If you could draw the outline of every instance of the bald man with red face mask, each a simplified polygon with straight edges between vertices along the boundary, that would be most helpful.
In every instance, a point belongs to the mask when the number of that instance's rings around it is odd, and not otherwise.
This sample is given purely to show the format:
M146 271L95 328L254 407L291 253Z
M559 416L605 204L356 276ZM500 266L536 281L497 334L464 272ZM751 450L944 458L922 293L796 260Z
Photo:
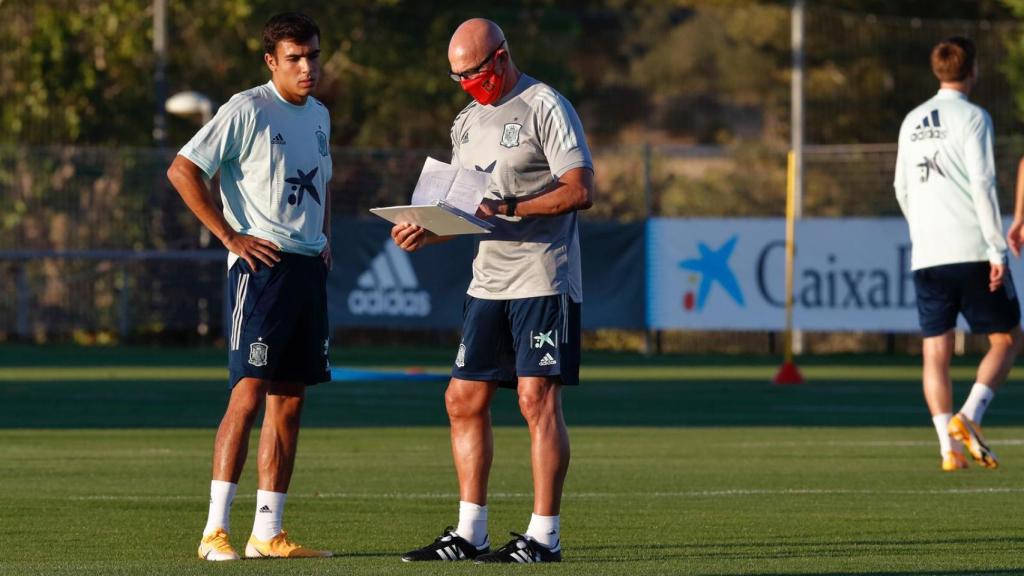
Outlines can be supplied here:
M452 128L453 165L492 174L488 191L476 214L494 223L493 233L480 237L473 265L473 278L467 291L462 334L445 400L451 427L452 451L460 488L459 520L456 529L447 529L432 543L403 555L403 561L454 560L506 563L560 562L560 503L569 461L569 440L561 405L561 388L579 383L581 280L578 211L591 207L594 194L593 164L581 123L571 104L553 88L517 70L502 30L490 20L471 19L458 26L449 45L450 76L473 100L456 118ZM487 488L493 452L490 403L500 386L517 390L521 412L529 427L534 491L533 513L526 531L492 553L487 528ZM415 225L398 224L391 231L396 245L410 252L444 240Z

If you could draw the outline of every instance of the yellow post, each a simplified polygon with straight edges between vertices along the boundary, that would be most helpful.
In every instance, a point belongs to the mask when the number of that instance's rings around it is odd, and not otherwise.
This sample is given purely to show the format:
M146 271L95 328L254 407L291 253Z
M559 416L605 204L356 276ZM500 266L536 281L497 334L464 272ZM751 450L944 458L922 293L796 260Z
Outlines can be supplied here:
M800 384L804 381L799 370L793 360L793 328L794 288L795 236L795 153L791 150L788 155L787 170L786 213L786 258L785 281L785 324L784 361L772 382L781 385Z
M795 247L795 155L792 150L788 152L787 171L786 204L786 253L785 276L785 329L784 362L789 363L793 362L793 286Z

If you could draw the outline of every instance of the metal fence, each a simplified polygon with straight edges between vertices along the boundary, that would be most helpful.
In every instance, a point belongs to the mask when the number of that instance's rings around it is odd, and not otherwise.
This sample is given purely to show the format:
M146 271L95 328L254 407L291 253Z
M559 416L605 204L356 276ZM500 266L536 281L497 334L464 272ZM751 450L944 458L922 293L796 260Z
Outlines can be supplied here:
M174 151L136 148L54 147L28 148L0 147L0 197L7 208L0 220L0 339L42 340L74 336L80 339L217 338L222 334L224 254L185 207L163 175ZM785 151L761 146L742 147L621 146L594 149L598 178L598 200L586 218L638 221L650 216L781 216L784 208ZM891 186L895 151L893 144L807 147L805 216L870 216L899 214ZM448 151L335 149L332 208L335 216L366 215L369 208L406 201L427 154L447 159ZM996 144L1003 213L1012 210L1013 181L1024 141L1009 138Z
M131 90L107 97L100 82L66 102L59 82L75 82L98 70L97 57L109 71L153 68L146 50L124 52L117 61L107 47L116 36L95 30L68 43L45 34L51 27L39 8L58 4L3 0L0 45L16 64L0 68L0 190L0 341L12 338L40 340L73 336L83 339L214 338L221 333L223 308L223 254L186 209L163 175L174 148L68 146L73 142L148 141L151 91L142 83L129 83ZM610 86L595 81L573 99L591 135L605 143L653 141L660 144L594 146L599 197L585 217L638 222L649 216L780 216L784 211L787 119L790 6L776 3L683 3L638 39L628 67L599 73L613 80ZM1003 212L1010 212L1017 163L1024 150L1024 139L1011 136L1022 128L1008 73L1009 42L1021 32L1020 23L885 17L809 3L806 15L807 109L804 216L898 215L891 187L896 135L903 113L935 91L927 66L929 49L941 37L960 33L976 39L982 75L972 98L989 110L997 128L997 171ZM368 208L406 201L426 155L448 159L449 150L334 149L333 214L365 215ZM612 8L564 10L564 19L581 23L635 22L645 11L628 3ZM151 24L143 7L124 8L125 29L136 42ZM116 133L102 113L83 114L82 98L97 110L143 109L145 115L120 115ZM202 63L187 67L200 78L210 74ZM760 64L763 75L749 75L750 61ZM96 3L80 3L81 10L96 12Z
M165 343L175 340L216 339L222 337L224 306L225 252L218 250L163 251L85 250L81 251L20 251L0 252L0 334L0 340L42 341L71 338L84 343L155 339Z

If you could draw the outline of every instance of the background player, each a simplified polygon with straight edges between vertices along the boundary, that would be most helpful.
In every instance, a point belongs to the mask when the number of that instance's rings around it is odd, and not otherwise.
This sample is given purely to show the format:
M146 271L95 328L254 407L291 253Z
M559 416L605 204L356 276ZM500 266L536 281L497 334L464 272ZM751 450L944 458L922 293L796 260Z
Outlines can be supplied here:
M975 48L969 39L953 36L937 44L931 54L932 71L941 83L939 93L909 113L901 127L894 185L899 204L909 224L912 247L912 264L923 343L923 391L939 438L943 470L952 471L967 467L959 442L964 444L974 459L987 468L997 468L998 460L986 444L979 425L995 391L1005 382L1021 343L1020 312L1012 278L1005 262L1006 243L1003 238L995 181L992 122L987 112L966 99L976 81ZM978 367L976 382L959 413L952 415L952 388L949 371L953 347L953 334L958 314L963 314L974 333L988 334L991 348Z
M1015 190L1015 199L1014 216L1010 227L1007 232L1007 240L1008 246L1011 251L1016 257L1020 257L1021 251L1021 247L1024 246L1024 156L1019 160Z
M248 557L292 557L331 556L330 552L309 549L290 541L282 528L282 515L294 464L305 386L329 380L326 276L330 263L328 183L332 172L329 144L330 121L327 109L311 95L320 76L319 28L309 17L298 13L282 13L271 18L264 27L265 62L272 74L271 82L234 95L177 155L167 175L191 211L229 249L229 277L233 307L229 352L231 396L215 440L209 516L198 551L205 560L230 560L239 558L228 541L230 508L247 454L250 429L262 404L265 408L258 453L259 481L254 528L245 550ZM201 175L212 178L220 170L222 215Z
M451 428L452 450L460 488L459 523L454 531L446 530L434 543L403 555L403 561L475 559L479 562L543 562L560 560L560 502L569 460L569 439L561 408L561 386L578 384L581 287L577 210L590 208L594 191L592 161L578 117L569 102L550 87L522 73L514 66L503 31L493 22L475 18L460 25L451 39L448 54L452 76L475 100L456 117L452 130L453 164L491 173L490 197L481 204L478 214L496 223L493 233L480 240L465 306L462 338L445 398ZM534 490L534 512L525 534L516 534L506 546L490 553L487 525L487 487L493 452L490 403L499 385L517 388L521 412L529 426ZM399 224L392 229L393 240L409 252L438 239L417 226Z

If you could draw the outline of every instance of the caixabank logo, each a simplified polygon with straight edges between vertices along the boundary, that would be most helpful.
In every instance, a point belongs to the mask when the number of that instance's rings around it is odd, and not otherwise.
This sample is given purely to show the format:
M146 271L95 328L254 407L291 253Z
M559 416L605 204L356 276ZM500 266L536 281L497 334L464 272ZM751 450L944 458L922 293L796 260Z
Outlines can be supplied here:
M372 259L369 268L358 277L356 282L357 286L348 294L347 303L350 312L357 316L392 316L425 317L431 314L431 302L429 292L421 289L409 256L389 239L384 242L383 250Z
M785 220L767 219L656 219L650 224L647 323L653 328L775 330L785 326L786 285L786 257ZM797 224L792 279L794 322L806 330L909 331L918 328L906 222L896 219L807 219Z
M804 261L797 259L794 274L794 303L799 307L812 310L909 308L914 306L909 267L909 246L896 244L894 266L865 266L865 262L843 263L840 254L828 250ZM691 273L688 278L689 288L684 291L681 304L683 311L702 311L710 298L728 298L738 309L748 308L744 293L730 260L740 238L734 235L714 249L703 241L697 241L698 257L681 260L679 267ZM777 273L783 269L785 241L774 240L752 246L756 253L753 270L740 270L740 275L753 293L754 305L783 308L785 304L784 293L780 289L785 277ZM772 276L778 285L772 289Z
M746 306L742 289L733 271L730 267L729 262L738 241L738 235L734 235L715 249L703 242L697 242L699 256L682 260L679 267L692 273L688 277L689 286L682 298L682 308L686 311L702 311L715 286L741 308Z

